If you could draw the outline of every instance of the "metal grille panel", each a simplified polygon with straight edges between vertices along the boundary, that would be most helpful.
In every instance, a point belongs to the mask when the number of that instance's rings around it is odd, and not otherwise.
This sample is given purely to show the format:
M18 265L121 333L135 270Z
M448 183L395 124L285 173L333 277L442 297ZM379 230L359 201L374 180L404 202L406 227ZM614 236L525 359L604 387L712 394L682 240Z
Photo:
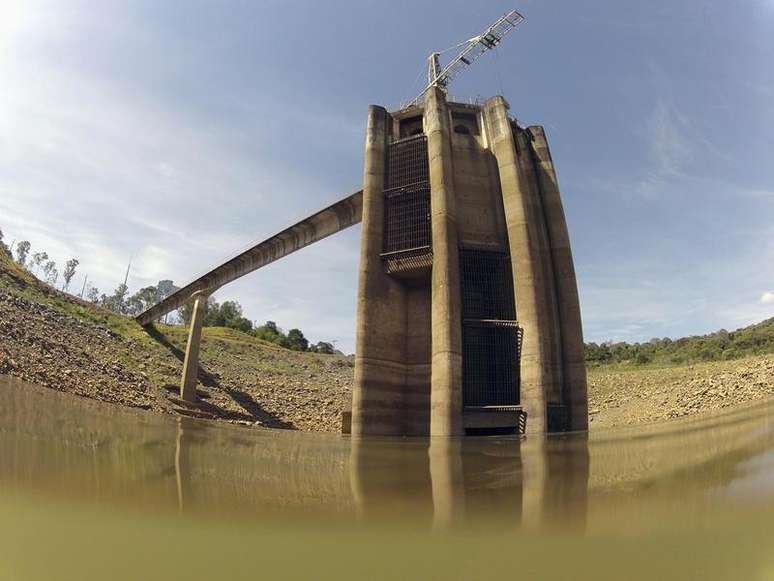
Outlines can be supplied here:
M507 254L497 252L465 249L461 251L460 259L463 319L482 319L515 320L516 316L515 312L512 274L510 258Z
M511 264L509 254L498 252L464 249L460 253L461 290L463 321L462 337L463 341L463 403L466 408L477 407L492 408L498 406L519 405L520 363L522 332L516 321Z
M385 205L384 209L385 223L383 247L384 253L388 253L413 250L421 248L429 248L431 244L430 211L430 193L428 187L422 187L411 190L405 189L385 193Z
M427 138L423 134L397 141L391 144L388 149L388 155L386 187L386 191L413 185L425 184L429 183L429 168L427 144Z
M522 332L516 323L496 322L487 323L483 322L475 323L468 321L463 326L463 399L465 407L485 407L515 405L519 404L519 366Z
M384 193L384 221L383 258L388 259L402 253L415 253L419 250L430 251L432 242L431 233L429 170L426 135L419 135L394 142L389 145L386 181L387 187Z

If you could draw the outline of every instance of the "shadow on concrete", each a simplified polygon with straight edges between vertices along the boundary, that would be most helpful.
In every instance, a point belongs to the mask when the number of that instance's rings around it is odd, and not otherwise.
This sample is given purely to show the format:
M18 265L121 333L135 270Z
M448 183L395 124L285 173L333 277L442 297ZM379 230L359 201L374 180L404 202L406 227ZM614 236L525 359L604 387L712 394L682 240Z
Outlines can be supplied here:
M222 419L257 422L266 427L285 429L297 429L295 425L266 410L247 392L231 387L221 385L219 377L206 371L200 360L198 375L198 381L205 387L218 389L229 396L243 411L225 409L209 401L202 401L210 397L208 393L197 390L199 400L196 404L197 409ZM174 344L152 324L144 328L150 337L164 347L175 357L180 361L184 361L185 353L182 349ZM171 392L177 387L169 384L163 387Z

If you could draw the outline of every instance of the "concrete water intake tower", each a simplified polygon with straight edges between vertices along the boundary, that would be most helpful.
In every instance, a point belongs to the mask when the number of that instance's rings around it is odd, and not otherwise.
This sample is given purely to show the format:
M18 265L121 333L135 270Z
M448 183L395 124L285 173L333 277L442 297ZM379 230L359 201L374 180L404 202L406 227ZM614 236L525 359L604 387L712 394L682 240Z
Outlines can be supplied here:
M523 431L536 433L587 429L587 395L580 311L570 243L552 158L542 126L522 127L509 114L509 105L501 95L477 104L449 102L445 88L458 73L498 43L524 19L513 10L475 37L461 44L462 50L443 68L437 52L429 55L427 87L409 105L393 112L373 105L368 112L363 189L234 256L136 317L144 326L193 299L194 306L181 385L181 399L195 406L202 318L205 298L223 285L362 220L355 372L350 431L355 435L422 435L445 436Z
M517 428L524 410L529 431L561 431L587 428L586 380L579 303L569 240L556 177L544 131L541 127L522 128L509 115L504 97L493 97L481 106L448 102L441 88L430 87L422 103L391 114L381 107L371 106L367 126L352 423L353 434L456 435Z
M587 395L580 311L569 238L552 159L542 126L523 128L509 115L509 105L501 95L478 105L448 102L444 88L455 72L494 45L522 19L512 11L475 39L442 71L435 52L430 58L427 89L409 106L393 113L373 105L369 110L366 139L355 375L352 414L352 434L434 435L445 436L515 430L525 416L529 432L587 429Z

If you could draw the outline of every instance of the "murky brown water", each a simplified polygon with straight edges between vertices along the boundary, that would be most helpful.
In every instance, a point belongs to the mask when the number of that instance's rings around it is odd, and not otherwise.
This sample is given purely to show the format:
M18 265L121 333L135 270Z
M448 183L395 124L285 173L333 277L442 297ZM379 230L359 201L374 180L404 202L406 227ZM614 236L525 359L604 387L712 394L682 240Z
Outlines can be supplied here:
M717 579L774 579L774 404L768 403L710 417L646 427L548 438L374 439L251 429L137 412L66 395L0 376L0 579L259 579L484 579L510 577L526 579Z

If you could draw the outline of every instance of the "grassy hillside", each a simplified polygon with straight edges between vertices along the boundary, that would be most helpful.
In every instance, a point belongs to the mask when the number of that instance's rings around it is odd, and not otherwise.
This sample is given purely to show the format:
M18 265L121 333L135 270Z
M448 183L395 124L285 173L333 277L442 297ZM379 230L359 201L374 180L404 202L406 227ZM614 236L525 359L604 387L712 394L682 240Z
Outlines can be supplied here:
M59 390L114 403L167 413L184 413L266 426L331 431L340 430L340 411L349 407L353 360L343 356L293 352L232 329L205 328L203 333L200 380L201 409L193 411L181 408L173 399L179 383L187 334L183 327L158 325L148 332L132 320L59 292L34 277L0 252L0 371Z
M586 345L586 361L591 366L616 364L633 365L642 365L653 364L662 366L709 361L725 361L739 359L745 357L774 353L774 317L762 322L733 331L721 330L707 335L687 337L673 340L669 338L654 339L646 343L608 343L602 344L590 343Z

